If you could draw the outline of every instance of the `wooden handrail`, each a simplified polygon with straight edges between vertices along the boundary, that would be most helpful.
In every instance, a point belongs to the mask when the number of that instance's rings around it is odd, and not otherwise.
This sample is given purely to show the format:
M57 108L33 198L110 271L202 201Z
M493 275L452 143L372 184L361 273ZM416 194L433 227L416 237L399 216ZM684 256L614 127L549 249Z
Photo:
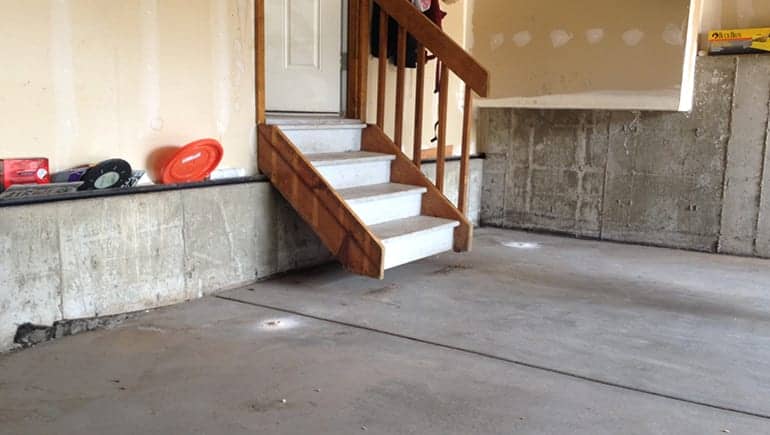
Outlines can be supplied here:
M475 92L482 97L488 97L488 89L489 75L486 69L428 18L417 10L411 3L405 0L375 0L384 12L391 17L427 49L440 59L463 81Z

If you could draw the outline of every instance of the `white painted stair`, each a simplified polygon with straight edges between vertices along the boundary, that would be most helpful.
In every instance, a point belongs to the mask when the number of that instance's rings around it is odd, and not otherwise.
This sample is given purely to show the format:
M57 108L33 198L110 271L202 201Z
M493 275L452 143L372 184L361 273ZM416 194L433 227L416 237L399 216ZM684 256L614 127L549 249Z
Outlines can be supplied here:
M268 118L268 123L278 125L281 130L305 156L313 166L336 191L349 207L382 243L385 249L384 268L389 269L453 249L454 229L461 224L457 221L421 215L423 196L427 191L425 187L391 183L391 166L395 155L361 151L361 133L365 125L358 121L333 118Z

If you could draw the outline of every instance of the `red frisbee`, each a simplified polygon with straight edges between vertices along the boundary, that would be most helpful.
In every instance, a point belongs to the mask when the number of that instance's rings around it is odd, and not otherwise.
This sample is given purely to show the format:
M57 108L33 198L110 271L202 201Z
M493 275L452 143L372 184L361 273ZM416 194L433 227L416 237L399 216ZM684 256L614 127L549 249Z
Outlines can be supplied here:
M202 181L206 178L214 171L221 161L223 154L223 149L220 143L213 139L203 139L186 145L180 148L162 168L160 180L162 184L170 184L196 182Z

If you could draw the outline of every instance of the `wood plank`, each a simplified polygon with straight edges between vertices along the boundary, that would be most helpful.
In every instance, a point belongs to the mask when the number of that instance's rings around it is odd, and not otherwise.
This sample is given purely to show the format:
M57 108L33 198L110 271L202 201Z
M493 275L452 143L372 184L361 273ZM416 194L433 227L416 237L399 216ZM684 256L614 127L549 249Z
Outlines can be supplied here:
M422 211L423 215L455 220L461 223L454 231L454 251L459 252L471 251L472 246L473 226L467 218L451 203L421 171L387 136L380 128L374 125L370 125L363 131L362 144L362 150L381 153L394 154L397 158L392 162L391 171L391 182L424 187L428 190L423 196Z
M436 185L439 191L444 192L445 176L445 160L446 156L447 126L448 97L449 89L449 68L445 63L441 63L439 99L438 137L436 168Z
M470 161L470 142L472 106L472 90L467 84L465 88L464 106L462 138L460 171L459 182L459 192L458 209L467 217L469 205L468 194L470 173L469 169Z
M387 85L388 41L388 17L384 10L381 10L379 20L379 51L378 74L377 125L384 130L385 118L386 94Z
M441 60L478 94L483 97L488 96L489 80L489 75L486 69L458 44L444 33L438 26L412 6L409 2L402 0L375 0L386 13L392 17L429 50Z
M425 72L426 55L424 47L418 43L417 52L416 81L415 108L414 133L413 154L413 161L418 168L421 167L422 159L422 143L424 106L424 94Z
M271 182L292 205L298 213L313 229L328 249L334 254L344 267L354 273L380 279L384 278L384 248L382 244L349 208L344 201L282 132L278 126L262 124L258 127L260 143L260 148L258 158L260 170L270 178Z
M264 123L266 119L265 110L265 25L265 11L264 0L255 0L255 93L256 115L255 121L257 125Z
M403 150L403 134L405 86L406 47L407 41L407 34L404 26L399 26L397 44L397 74L396 93L395 116L394 141L399 148Z
M348 11L348 80L347 103L347 118L352 119L358 119L366 123L367 113L368 68L369 56L370 24L369 20L370 14L370 0L350 0Z

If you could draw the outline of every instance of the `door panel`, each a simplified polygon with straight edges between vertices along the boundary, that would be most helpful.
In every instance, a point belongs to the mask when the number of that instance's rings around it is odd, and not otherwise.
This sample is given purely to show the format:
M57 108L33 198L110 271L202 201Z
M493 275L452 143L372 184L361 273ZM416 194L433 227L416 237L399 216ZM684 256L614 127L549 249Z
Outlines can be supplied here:
M268 110L277 111L322 112L340 112L341 89L342 0L265 0L266 53L266 105Z

